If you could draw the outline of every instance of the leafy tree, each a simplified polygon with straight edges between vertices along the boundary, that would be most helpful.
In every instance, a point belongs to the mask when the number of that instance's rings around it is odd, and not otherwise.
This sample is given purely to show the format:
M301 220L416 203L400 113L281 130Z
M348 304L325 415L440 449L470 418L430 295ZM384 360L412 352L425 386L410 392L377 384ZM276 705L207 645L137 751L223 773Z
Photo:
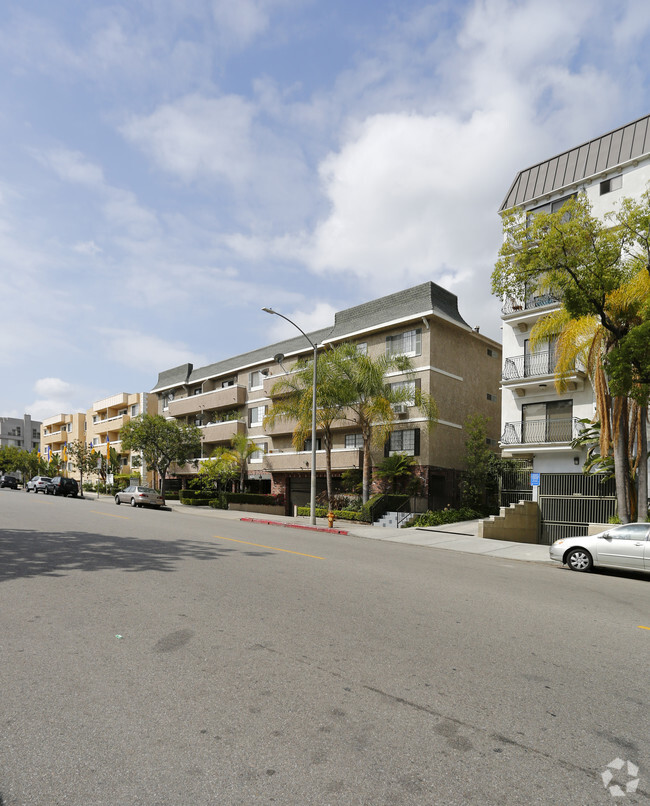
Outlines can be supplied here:
M465 469L461 485L461 494L462 506L492 514L498 512L500 501L500 480L503 473L516 468L515 461L503 459L487 445L487 417L477 414L468 417L463 427L467 435L464 460Z
M220 488L228 485L237 479L240 473L239 469L233 456L229 452L227 448L221 447L214 450L210 458L203 461L199 469L198 478L200 485L208 489Z
M612 452L615 470L619 516L624 523L636 514L644 520L647 509L647 445L636 422L647 420L647 398L639 409L630 405L631 396L641 379L618 372L623 359L618 357L626 346L638 358L639 342L631 333L648 319L648 300L650 293L650 197L647 191L639 201L624 200L617 215L609 214L602 221L593 216L585 193L573 198L558 212L527 216L520 210L509 211L504 217L505 239L492 277L493 291L499 295L522 298L529 293L553 292L562 300L562 309L538 322L533 330L531 342L558 333L556 384L560 390L572 361L581 353L585 358L596 397L597 414L601 425L601 456ZM637 491L639 502L638 514L634 512ZM639 489L633 490L635 470ZM629 439L633 433L637 441L633 445Z
M409 387L393 388L385 379L387 374L393 372L403 372L409 379L412 375L412 364L408 357L382 355L375 358L360 354L355 344L345 343L328 353L329 369L331 388L336 390L338 402L344 406L344 419L355 424L361 430L364 457L362 491L363 504L368 503L372 470L371 446L385 443L394 427L396 416L393 408L395 404L405 403L417 406L423 414L429 429L433 428L437 420L437 408L434 399L417 389L413 392Z
M97 470L97 466L96 455L84 440L76 440L68 444L68 455L74 467L78 468L80 475L80 481L81 497L84 497L83 490L83 481L84 473L89 474Z
M0 446L0 474L11 473L19 469L24 460L25 450L13 445L9 445L5 446Z
M161 487L160 493L164 501L165 478L170 467L174 463L181 467L199 455L201 447L201 431L197 426L181 423L172 419L168 420L160 415L143 414L128 421L120 431L121 444L124 451L138 450L142 452L148 470L154 470L159 474Z
M260 450L260 446L244 434L236 434L231 439L231 447L223 451L220 456L219 459L225 471L228 464L233 467L238 471L240 492L244 492L247 473L247 468L248 462L252 456Z

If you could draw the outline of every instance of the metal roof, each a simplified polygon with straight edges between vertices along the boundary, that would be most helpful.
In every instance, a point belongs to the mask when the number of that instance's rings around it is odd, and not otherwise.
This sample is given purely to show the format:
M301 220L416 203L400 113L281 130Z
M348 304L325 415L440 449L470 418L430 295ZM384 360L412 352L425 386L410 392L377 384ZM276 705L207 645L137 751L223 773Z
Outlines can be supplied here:
M650 114L521 171L517 175L500 207L500 211L507 210L577 183L591 176L599 174L631 161L650 154Z

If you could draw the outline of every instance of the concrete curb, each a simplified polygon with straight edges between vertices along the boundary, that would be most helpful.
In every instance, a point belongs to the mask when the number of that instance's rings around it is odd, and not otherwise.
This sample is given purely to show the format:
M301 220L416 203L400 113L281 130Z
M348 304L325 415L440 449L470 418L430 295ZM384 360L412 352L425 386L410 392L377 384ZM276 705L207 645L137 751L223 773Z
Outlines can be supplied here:
M313 531L344 535L348 535L350 533L345 530L331 529L328 527L321 527L317 526L276 521L246 517L242 517L240 521L290 528Z

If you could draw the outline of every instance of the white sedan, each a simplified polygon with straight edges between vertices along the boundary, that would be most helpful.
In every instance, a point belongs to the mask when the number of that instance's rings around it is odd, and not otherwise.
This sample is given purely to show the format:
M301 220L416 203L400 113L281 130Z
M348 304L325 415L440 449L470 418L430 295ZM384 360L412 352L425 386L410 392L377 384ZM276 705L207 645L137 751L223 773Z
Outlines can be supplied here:
M115 495L115 502L118 506L121 502L128 503L133 507L145 505L149 506L162 507L164 502L160 494L155 490L145 486L132 485Z
M613 527L596 535L559 539L551 545L549 551L551 559L564 564L574 571L589 571L594 567L608 567L629 570L650 572L650 523L631 523Z

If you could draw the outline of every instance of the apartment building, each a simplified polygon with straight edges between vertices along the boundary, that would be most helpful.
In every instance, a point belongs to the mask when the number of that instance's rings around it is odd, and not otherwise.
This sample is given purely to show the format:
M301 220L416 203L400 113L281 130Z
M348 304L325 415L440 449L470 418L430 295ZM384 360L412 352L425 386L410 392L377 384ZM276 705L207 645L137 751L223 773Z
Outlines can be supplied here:
M73 472L73 465L67 456L66 445L76 441L85 442L86 419L84 413L61 413L45 419L41 426L41 455L49 462L55 455L61 457L61 469L66 472Z
M554 384L554 346L552 342L532 352L529 345L530 330L540 317L559 307L559 302L551 294L504 300L503 309L502 432L500 441L504 456L526 459L534 470L546 473L569 473L579 471L585 460L585 453L570 446L578 431L578 421L583 418L591 419L595 411L594 393L584 367L577 365L563 394L557 394ZM557 211L569 198L578 193L586 193L595 214L600 217L613 210L623 197L637 197L647 189L650 178L650 116L646 116L520 171L516 176L501 207L502 212L518 207L526 213Z
M41 422L33 420L30 415L25 414L23 418L0 417L0 447L5 446L14 446L29 452L40 449L40 432Z
M157 402L156 398L145 392L131 393L123 392L95 402L85 415L86 427L86 442L105 457L110 445L120 456L120 473L139 475L145 484L151 484L153 480L151 471L147 471L140 452L123 451L121 447L120 429L131 419L140 415L154 413Z
M385 453L400 452L415 456L424 486L424 498L431 507L456 502L458 474L462 470L466 436L462 427L468 415L483 414L489 421L489 442L497 447L500 422L500 392L501 346L468 325L460 315L456 296L430 281L419 285L336 313L333 325L307 335L321 349L344 342L351 342L369 355L402 354L410 356L415 371L411 380L396 372L388 381L394 384L412 383L433 396L439 407L439 423L430 433L419 410L406 404L397 411L397 424L388 444L371 458L375 466ZM227 445L234 434L245 434L259 445L259 452L251 458L248 477L259 490L285 494L289 506L309 502L311 447L309 441L298 451L291 442L295 423L281 419L272 428L263 426L264 417L272 403L272 388L282 374L287 373L298 358L313 356L312 346L301 335L199 368L188 364L162 371L152 392L158 398L158 413L200 426L202 437L202 454L197 461L208 458L217 447ZM361 435L352 423L342 422L335 431L332 466L335 482L345 470L362 467ZM317 442L317 491L325 490L325 455ZM176 468L178 477L185 481L197 472L195 467Z

